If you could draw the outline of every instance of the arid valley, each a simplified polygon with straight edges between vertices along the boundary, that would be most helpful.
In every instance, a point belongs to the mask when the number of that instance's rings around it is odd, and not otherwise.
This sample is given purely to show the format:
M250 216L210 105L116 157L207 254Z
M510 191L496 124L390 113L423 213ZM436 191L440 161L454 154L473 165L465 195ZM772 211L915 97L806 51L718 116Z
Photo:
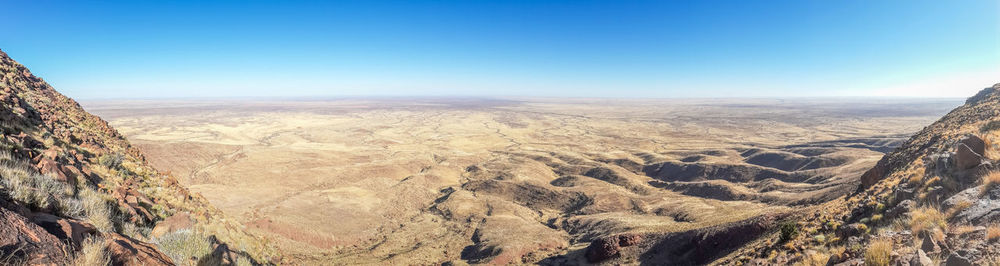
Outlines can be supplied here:
M584 251L594 238L617 233L680 232L744 220L755 216L813 206L857 190L860 175L913 134L962 103L962 99L803 98L799 99L603 99L351 98L315 100L295 99L115 100L83 101L84 109L104 118L141 150L158 170L171 172L186 188L202 195L252 233L267 237L291 262L307 264L326 262L359 264L522 263L585 263Z

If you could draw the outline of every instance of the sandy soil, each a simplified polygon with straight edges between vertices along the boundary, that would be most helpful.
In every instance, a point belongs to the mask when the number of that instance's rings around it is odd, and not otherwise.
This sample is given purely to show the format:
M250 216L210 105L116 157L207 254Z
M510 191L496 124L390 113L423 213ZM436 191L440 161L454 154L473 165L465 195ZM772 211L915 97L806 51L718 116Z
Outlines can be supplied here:
M578 258L581 249L594 237L621 232L686 230L745 219L759 214L835 198L856 187L858 176L907 136L961 104L961 100L824 99L771 100L765 99L634 100L620 99L456 99L353 98L316 100L215 100L99 101L83 102L85 109L107 120L143 150L156 168L172 172L181 182L254 231L272 238L291 260L300 262L387 263L439 263L452 260L500 263L534 262L555 256Z

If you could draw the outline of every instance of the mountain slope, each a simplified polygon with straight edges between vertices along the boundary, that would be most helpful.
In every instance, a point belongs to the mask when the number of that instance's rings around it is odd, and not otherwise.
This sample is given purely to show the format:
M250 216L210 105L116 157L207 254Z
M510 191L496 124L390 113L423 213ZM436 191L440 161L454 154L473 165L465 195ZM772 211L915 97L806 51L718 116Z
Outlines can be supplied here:
M782 264L797 263L809 265L858 264L926 265L931 264L964 265L1000 265L1000 171L997 166L999 156L996 141L1000 140L1000 83L980 92L936 122L917 133L899 148L882 158L876 166L864 174L856 193L790 216L787 223L719 260L718 264L748 263L755 264Z
M190 194L171 177L152 168L141 153L103 120L86 112L78 103L56 91L42 79L32 75L28 69L0 51L0 128L3 134L0 140L0 203L3 218L0 224L0 263L59 264L95 262L108 259L116 265L141 264L145 265L212 263L264 263L278 258L264 241L241 232L238 225L229 222L200 196ZM104 249L110 256L100 256Z

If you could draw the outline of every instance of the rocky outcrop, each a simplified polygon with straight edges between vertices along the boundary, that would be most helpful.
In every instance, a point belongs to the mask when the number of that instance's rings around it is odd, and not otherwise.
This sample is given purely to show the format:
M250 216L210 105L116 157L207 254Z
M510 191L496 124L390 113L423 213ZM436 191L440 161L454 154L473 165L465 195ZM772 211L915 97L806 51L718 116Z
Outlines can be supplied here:
M66 254L67 247L60 239L46 231L45 229L29 221L25 217L0 207L0 253L11 263L22 263L30 265L62 265L69 262L69 258Z
M31 221L43 228L48 232L61 240L68 241L73 247L78 249L84 239L97 233L97 229L91 224L73 219L64 218L45 213L36 213L31 215Z
M627 247L637 245L642 239L642 235L632 234L623 234L612 236L604 237L593 240L586 250L586 257L589 262L594 263L604 261L619 255L622 247Z
M108 233L103 235L107 249L111 256L112 264L116 266L143 266L166 265L174 265L171 261L169 257L159 251L154 245L146 243L115 233Z
M179 212L170 217L161 221L154 227L150 233L150 236L154 238L158 238L168 233L174 232L179 230L190 229L194 224L192 219L189 213L185 212Z
M765 215L735 223L676 233L672 233L653 239L646 243L655 243L639 256L639 261L661 265L695 265L706 264L729 252L734 249L741 247L747 243L774 229L780 219L784 219L784 215Z

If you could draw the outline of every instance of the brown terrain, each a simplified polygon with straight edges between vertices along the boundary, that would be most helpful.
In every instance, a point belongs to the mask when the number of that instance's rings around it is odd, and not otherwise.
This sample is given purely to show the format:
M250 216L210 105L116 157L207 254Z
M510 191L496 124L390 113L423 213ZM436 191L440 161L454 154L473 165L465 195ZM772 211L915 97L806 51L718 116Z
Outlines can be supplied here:
M1000 84L987 88L946 114L958 100L823 99L740 99L660 100L606 99L402 99L107 101L86 103L87 108L112 122L107 123L57 91L0 51L0 265L60 265L465 264L469 263L570 265L595 264L689 265L693 264L822 265L1000 265L1000 97Z
M86 109L108 120L142 151L155 168L171 172L183 186L205 198L252 233L270 239L288 263L299 264L417 264L508 263L575 264L593 263L698 264L737 259L728 253L775 234L776 226L805 210L813 210L857 192L863 175L883 156L962 101L958 100L851 99L697 99L677 100L599 99L462 99L346 98L314 100L134 100L85 102ZM745 262L758 256L746 255L738 258Z

